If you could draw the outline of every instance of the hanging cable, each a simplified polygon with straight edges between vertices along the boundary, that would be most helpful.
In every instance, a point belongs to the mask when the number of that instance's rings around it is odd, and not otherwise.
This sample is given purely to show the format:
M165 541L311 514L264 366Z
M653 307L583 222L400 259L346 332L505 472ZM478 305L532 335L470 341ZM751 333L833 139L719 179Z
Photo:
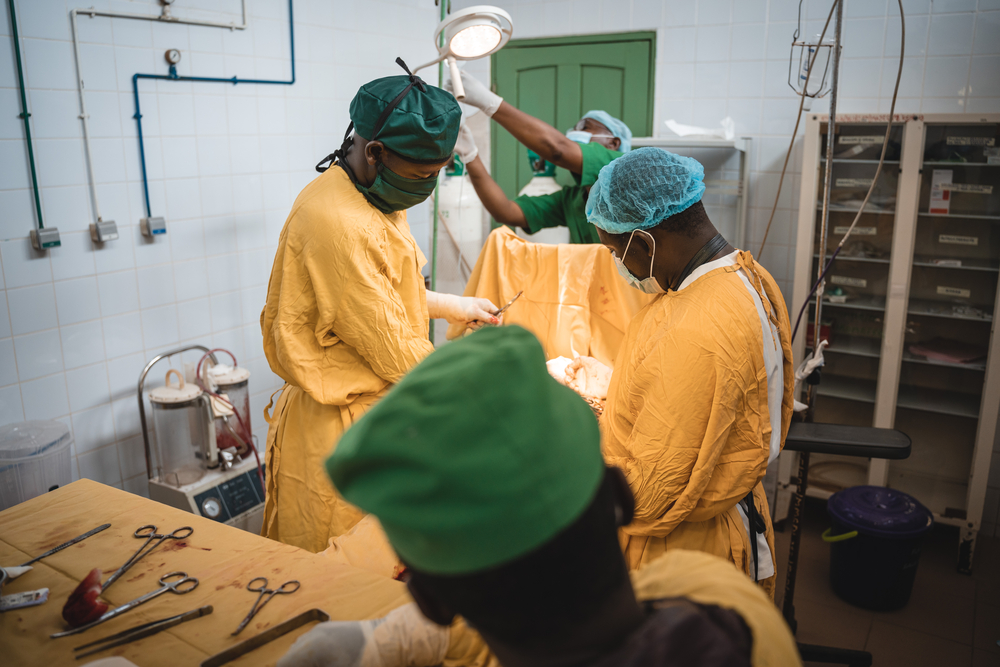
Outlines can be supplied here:
M44 229L43 218L31 134L29 119L31 115L28 110L21 55L20 41L17 28L17 21L14 0L9 0L8 4L10 12L13 43L16 59L16 65L18 77L22 112L19 116L23 121L25 133L36 212L38 229Z
M904 61L905 41L906 32L904 11L901 0L897 0L900 14L901 39L898 69L891 102L883 145L876 171L868 191L853 221L822 270L811 290L805 299L796 319L792 335L793 342L803 315L811 299L825 279L828 272L837 256L854 230L875 188L883 167L891 133L895 109ZM818 341L818 331L820 323L816 322L817 335L813 339ZM827 132L834 132L834 128L830 127ZM822 295L818 295L816 299L822 299ZM826 258L820 257L820 263Z
M778 205L789 160L794 148L805 102L809 81L812 75L815 63L819 55L821 49L817 48L810 61L803 88L795 124L788 149L786 153L773 206L757 256L761 258ZM837 5L840 0L835 0L819 38L818 43L822 44ZM793 46L799 35L798 25L793 36ZM799 6L799 23L801 20L801 0Z

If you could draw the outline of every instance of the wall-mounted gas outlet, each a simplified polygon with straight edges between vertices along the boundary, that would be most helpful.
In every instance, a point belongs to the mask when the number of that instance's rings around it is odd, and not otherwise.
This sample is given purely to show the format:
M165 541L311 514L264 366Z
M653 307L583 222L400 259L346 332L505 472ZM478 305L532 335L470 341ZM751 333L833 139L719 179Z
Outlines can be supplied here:
M30 234L31 242L34 248L39 251L44 251L61 245L58 229L50 227L42 229L31 229Z
M97 221L99 222L90 224L90 234L93 242L98 244L118 239L119 235L115 221Z
M152 238L166 233L165 219L162 217L156 216L158 217L151 217L141 218L140 225L141 233L145 236Z

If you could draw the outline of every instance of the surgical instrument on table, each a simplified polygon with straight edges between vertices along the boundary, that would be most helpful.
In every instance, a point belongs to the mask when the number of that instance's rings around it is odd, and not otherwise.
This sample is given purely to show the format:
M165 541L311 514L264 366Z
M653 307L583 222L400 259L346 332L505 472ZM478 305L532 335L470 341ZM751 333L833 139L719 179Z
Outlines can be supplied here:
M22 564L21 567L24 567L41 560L90 537L110 527L111 523L106 523L53 548L38 556Z
M82 658L105 650L126 644L148 637L180 624L213 613L213 607L208 605L185 613L139 625L90 643L75 647L74 652L89 648L91 649L75 656L78 660Z
M102 590L105 591L130 568L143 558L154 550L167 539L179 540L189 537L193 532L193 528L188 526L179 528L168 534L158 534L156 525L146 525L141 527L134 532L134 538L146 538L146 541L139 550L110 576L102 585Z
M88 624L66 631L50 635L51 638L58 638L83 632L95 626L129 611L168 591L180 595L193 591L199 585L199 580L188 576L186 572L172 572L160 577L159 582L161 587L117 608L104 613L100 618Z
M524 290L521 290L504 306L495 313L494 316L497 317L501 316L510 306L522 296Z
M330 620L330 616L322 610L314 608L240 643L207 659L201 663L200 667L219 667L247 654L260 647L313 621L325 622Z
M243 620L236 630L232 634L232 636L238 635L246 626L250 621L275 595L282 594L292 594L300 588L300 582L296 580L291 580L284 583L277 589L267 589L268 581L265 577L256 577L249 582L247 586L248 591L260 593L249 613ZM255 587L255 582L262 582Z

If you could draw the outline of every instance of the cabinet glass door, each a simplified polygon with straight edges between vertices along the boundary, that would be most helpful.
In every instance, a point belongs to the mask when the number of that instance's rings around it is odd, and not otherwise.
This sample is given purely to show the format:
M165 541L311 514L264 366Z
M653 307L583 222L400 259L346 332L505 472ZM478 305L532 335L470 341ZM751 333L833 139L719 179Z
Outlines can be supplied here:
M900 123L893 126L884 164L871 197L857 225L827 274L820 337L829 340L814 421L869 426L873 424L877 382L883 336L890 260L895 224L901 148L904 126ZM836 128L825 264L850 227L874 178L885 137L885 124L842 124ZM817 457L810 471L810 484L829 491L866 482L867 461L835 457ZM820 264L820 232L826 160L820 158L811 280L814 281ZM813 345L815 301L810 305L806 344L811 349ZM820 150L825 155L827 123L821 127Z
M996 123L926 123L920 195L895 426L913 439L911 458L890 464L889 485L912 494L942 518L965 519L970 466L980 411L1000 266L1000 129Z

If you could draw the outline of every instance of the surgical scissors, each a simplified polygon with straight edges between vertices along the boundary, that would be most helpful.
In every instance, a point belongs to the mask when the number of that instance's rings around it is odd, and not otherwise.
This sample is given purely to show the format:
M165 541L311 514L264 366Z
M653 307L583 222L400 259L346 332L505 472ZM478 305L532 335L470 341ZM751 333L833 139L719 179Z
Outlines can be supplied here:
M186 594L194 590L199 584L199 580L188 576L186 572L172 572L162 576L159 580L161 587L134 600L107 612L91 623L63 632L52 634L50 638L58 638L83 632L95 626L129 611L168 591L178 595Z
M110 576L102 586L103 593L128 570L140 560L150 553L167 539L179 540L189 537L193 532L193 528L188 526L179 528L168 534L158 534L156 525L146 525L137 529L134 533L135 538L146 538L146 541L139 550Z
M232 636L238 635L246 626L250 621L275 595L282 594L292 594L300 588L300 582L296 580L291 580L284 583L277 589L267 589L268 581L265 577L258 577L251 580L246 587L248 591L259 593L258 597L246 618L241 623L236 630L232 634ZM255 582L262 582L255 587Z

